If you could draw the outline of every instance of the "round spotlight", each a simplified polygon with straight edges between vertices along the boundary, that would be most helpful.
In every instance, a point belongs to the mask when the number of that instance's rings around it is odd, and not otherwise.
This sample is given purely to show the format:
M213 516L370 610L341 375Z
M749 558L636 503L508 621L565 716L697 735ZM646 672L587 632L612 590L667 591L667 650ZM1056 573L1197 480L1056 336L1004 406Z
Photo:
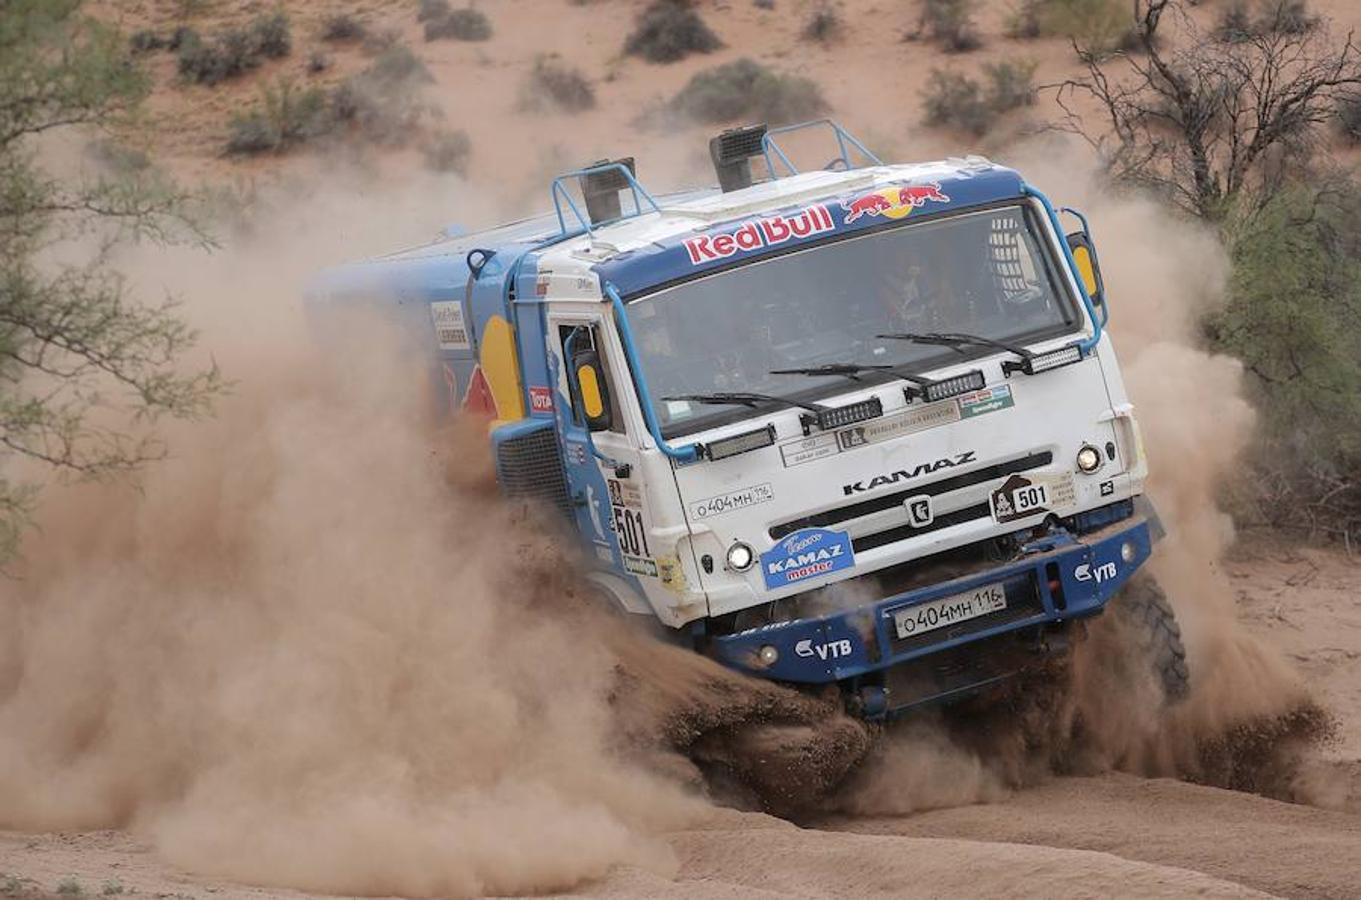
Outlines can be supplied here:
M759 650L757 654L758 660L762 666L768 667L773 665L779 660L779 653L777 648L771 645L763 645Z
M755 554L753 548L749 545L740 541L732 544L728 549L726 555L727 568L737 572L747 571L755 563Z
M1136 554L1136 549L1132 543L1126 542L1121 545L1120 551L1122 559L1127 563L1133 562Z
M1085 445L1077 452L1076 463L1079 470L1084 473L1089 474L1096 472L1103 464L1101 453L1097 448L1090 445Z

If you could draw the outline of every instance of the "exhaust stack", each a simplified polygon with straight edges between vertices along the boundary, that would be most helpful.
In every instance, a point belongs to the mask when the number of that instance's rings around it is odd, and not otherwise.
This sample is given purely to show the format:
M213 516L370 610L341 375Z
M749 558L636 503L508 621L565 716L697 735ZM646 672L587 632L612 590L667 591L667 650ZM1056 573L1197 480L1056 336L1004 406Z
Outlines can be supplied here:
M752 184L750 158L763 155L763 141L767 131L767 124L757 124L727 130L712 138L709 145L710 154L721 189L724 193L748 187Z
M594 172L581 176L579 181L590 221L594 225L621 218L622 214L620 191L630 187L628 180L618 169ZM604 159L591 164L588 168L613 164L623 165L630 173L636 176L635 159L631 157L612 160Z

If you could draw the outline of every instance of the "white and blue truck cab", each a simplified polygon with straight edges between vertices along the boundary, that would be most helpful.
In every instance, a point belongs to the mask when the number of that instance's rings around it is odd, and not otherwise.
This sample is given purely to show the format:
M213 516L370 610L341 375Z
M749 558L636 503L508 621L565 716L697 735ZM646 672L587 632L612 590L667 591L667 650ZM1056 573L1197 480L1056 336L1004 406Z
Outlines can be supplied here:
M315 282L312 304L371 299L401 311L428 347L433 381L458 414L486 416L500 484L510 497L531 499L579 533L588 577L619 610L656 619L673 637L744 673L821 690L836 684L849 710L870 719L973 692L1064 648L1073 624L1100 613L1148 557L1160 527L1142 492L1147 469L1139 430L1106 328L1108 305L1087 223L1079 213L1058 210L1017 172L976 156L909 165L885 165L837 124L824 120L783 130L754 126L723 132L709 144L720 187L655 198L636 178L632 159L601 163L560 177L552 184L553 214L330 270ZM799 172L780 143L788 131L818 129L831 136L837 154L825 168Z

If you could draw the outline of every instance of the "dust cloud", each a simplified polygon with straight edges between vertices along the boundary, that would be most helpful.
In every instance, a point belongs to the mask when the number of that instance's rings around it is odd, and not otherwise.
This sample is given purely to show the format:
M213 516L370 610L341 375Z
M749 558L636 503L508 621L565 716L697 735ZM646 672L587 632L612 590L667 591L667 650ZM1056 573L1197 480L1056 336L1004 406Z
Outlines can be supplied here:
M132 827L172 863L194 872L306 890L372 895L442 896L562 890L624 864L668 876L678 864L658 833L694 822L705 804L635 761L618 738L610 702L618 662L598 635L619 625L592 617L572 576L576 561L539 518L499 503L491 486L485 437L477 431L442 433L430 422L425 368L410 366L399 336L369 322L348 323L325 345L312 344L298 312L303 277L320 266L434 231L410 215L421 197L448 197L446 184L377 196L321 197L211 257L181 252L142 253L123 262L148 292L166 288L185 298L211 352L236 385L213 420L169 430L172 458L148 470L138 485L52 486L15 578L0 592L0 806L0 827L31 830Z

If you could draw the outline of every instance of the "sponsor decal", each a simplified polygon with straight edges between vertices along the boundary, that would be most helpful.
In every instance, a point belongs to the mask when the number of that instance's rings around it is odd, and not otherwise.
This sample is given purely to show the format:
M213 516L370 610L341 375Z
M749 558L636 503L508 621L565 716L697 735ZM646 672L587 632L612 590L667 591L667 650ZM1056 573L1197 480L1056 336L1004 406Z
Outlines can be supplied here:
M903 469L844 485L843 492L847 497L895 484L901 481L911 480L945 469L966 465L976 461L976 451L967 451L955 455L919 464L910 469Z
M1084 563L1077 566L1074 571L1074 577L1080 581L1093 581L1099 584L1117 578L1118 570L1116 563L1112 561L1096 565Z
M550 412L554 411L553 393L551 388L544 386L529 386L530 407L532 412Z
M845 215L843 224L850 225L862 217L883 217L891 219L900 219L910 215L913 210L922 207L928 202L949 203L950 199L937 184L927 185L912 185L881 189L841 203Z
M774 499L773 487L769 482L754 486L744 488L721 495L698 501L691 506L691 512L695 518L702 519L768 502Z
M852 567L855 561L849 533L824 529L803 529L787 536L760 557L762 571L767 589L776 589Z
M959 396L957 400L962 418L970 418L1013 407L1014 403L1011 385L998 385Z
M537 297L545 297L548 293L550 282L550 278L551 272L545 272L538 273L535 285L535 293Z
M818 644L814 644L810 639L804 639L797 642L795 646L795 655L805 658L816 657L825 660L849 657L853 651L853 645L849 639L844 639Z
M470 350L470 342L464 321L462 303L455 301L430 302L430 311L440 350Z
M922 528L931 524L934 519L932 503L932 498L928 495L917 495L906 499L903 503L904 507L908 514L909 524L916 528Z
M660 557L656 560L657 570L657 576L664 587L674 593L679 594L683 593L687 587L685 575L679 559L675 557Z
M823 433L817 435L789 442L780 447L784 467L792 467L832 456L840 452L836 433Z
M1103 497L1114 495L1115 488L1113 480L1108 480L1103 482L1099 486L1099 494Z
M955 400L951 399L913 408L895 415L852 426L837 433L840 447L845 450L880 442L960 421L960 409Z
M1018 473L1008 477L999 488L990 493L989 501L993 517L999 524L1073 506L1077 502L1072 473L1022 475Z
M625 570L631 574L656 578L658 574L657 564L653 559L624 554L622 558Z
M647 529L643 513L641 493L634 484L614 479L607 479L607 485L611 509L610 525L615 534L627 570L634 574L644 574L656 577L658 572L649 547ZM631 556L635 559L634 568L629 568L628 561Z
M734 230L715 234L705 234L686 239L684 243L692 266L715 261L767 247L774 247L793 239L799 239L834 230L835 225L827 206L815 204L788 215L778 215L747 221Z

